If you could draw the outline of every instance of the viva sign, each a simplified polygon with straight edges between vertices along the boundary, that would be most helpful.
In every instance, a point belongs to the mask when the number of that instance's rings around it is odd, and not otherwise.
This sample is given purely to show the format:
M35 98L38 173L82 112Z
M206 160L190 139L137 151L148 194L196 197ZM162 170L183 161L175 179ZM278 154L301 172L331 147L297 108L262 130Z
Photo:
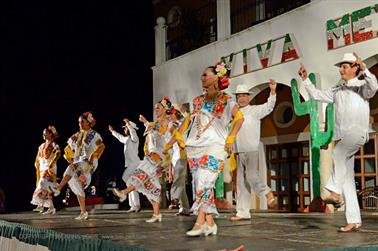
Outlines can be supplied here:
M231 77L235 77L247 73L256 71L293 60L298 59L299 56L292 40L293 36L292 34L285 34L285 35L275 39L272 39L264 43L253 46L249 48L244 49L238 52L234 52L227 56L221 57L221 61L231 66ZM272 56L272 49L273 45L281 41L283 41L282 53L281 58L279 62L271 62ZM243 67L242 72L236 72L235 69L234 58L242 56ZM253 52L257 52L258 59L261 63L253 68L248 59L255 53Z
M374 38L378 37L378 31L373 29L378 27L377 22L372 22L373 18L377 19L378 9L378 3L373 6L366 7L362 9L355 11L350 14L345 14L340 18L332 20L327 20L327 32L328 48L329 50L348 45L368 40ZM374 23L376 27L372 27Z

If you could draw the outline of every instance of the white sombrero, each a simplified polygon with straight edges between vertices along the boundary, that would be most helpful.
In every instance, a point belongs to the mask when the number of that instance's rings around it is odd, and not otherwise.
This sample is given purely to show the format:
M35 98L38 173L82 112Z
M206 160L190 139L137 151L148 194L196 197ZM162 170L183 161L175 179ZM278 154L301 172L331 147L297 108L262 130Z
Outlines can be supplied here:
M241 84L239 84L236 89L236 91L232 94L250 94L252 93L249 89L247 85Z
M136 130L138 130L139 129L134 122L130 121L128 122L129 124L129 126ZM124 128L127 126L125 125L123 126L121 127Z
M351 64L355 63L357 59L353 54L354 53L345 53L342 60L339 62L335 64L335 66L340 67L341 64L346 63L351 63Z

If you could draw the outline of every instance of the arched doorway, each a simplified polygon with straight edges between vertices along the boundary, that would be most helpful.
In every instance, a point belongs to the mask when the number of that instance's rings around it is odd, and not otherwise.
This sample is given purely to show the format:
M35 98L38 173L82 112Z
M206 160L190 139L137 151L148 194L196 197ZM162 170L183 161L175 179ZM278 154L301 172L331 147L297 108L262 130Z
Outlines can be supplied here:
M265 152L267 167L267 184L271 187L273 192L277 199L279 210L289 212L301 212L310 204L311 200L310 162L309 135L309 116L296 117L293 106L290 87L282 84L277 85L277 99L275 108L272 113L263 119L261 125L261 138L265 146ZM253 97L251 104L258 105L266 102L270 92L266 83L251 89Z

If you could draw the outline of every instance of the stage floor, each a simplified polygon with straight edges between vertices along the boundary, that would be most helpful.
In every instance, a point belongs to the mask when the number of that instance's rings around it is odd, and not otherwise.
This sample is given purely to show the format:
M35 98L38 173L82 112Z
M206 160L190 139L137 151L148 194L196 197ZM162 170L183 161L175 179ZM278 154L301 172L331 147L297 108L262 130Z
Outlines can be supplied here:
M347 233L340 233L336 231L338 227L344 225L344 216L342 212L328 215L317 213L305 214L271 213L261 211L254 212L250 221L231 222L229 218L232 214L228 212L222 212L216 220L218 227L218 235L205 237L186 237L185 232L192 227L195 220L195 216L175 216L174 211L162 210L163 220L159 223L145 223L144 220L150 217L152 213L150 210L144 210L139 213L128 214L121 210L97 210L91 212L89 220L81 222L73 219L79 212L58 211L54 216L44 216L37 213L28 212L8 214L0 214L0 219L11 222L23 223L37 227L51 229L62 233L75 234L111 240L132 246L145 248L151 250L219 250L225 248L235 248L241 244L245 245L245 250L308 250L331 249L343 247L349 247L374 246L378 248L378 211L372 212L362 212L363 222L363 227L359 232Z

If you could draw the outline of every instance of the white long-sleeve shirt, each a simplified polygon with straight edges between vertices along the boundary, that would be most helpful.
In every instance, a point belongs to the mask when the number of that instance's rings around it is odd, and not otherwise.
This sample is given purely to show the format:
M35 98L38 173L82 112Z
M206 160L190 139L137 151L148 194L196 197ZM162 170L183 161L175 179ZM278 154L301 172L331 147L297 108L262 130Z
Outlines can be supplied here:
M139 139L136 133L135 129L128 125L126 125L129 131L129 136L126 136L119 133L115 131L112 131L112 135L116 138L122 143L124 144L125 168L126 167L132 167L137 166L140 161L138 154Z
M260 140L260 135L261 119L263 118L273 111L276 101L276 95L270 94L267 102L261 105L249 105L239 109L244 114L244 121L237 135L235 146L235 152L239 153L240 152L245 152L258 151L258 148Z
M370 111L368 99L372 98L375 94L378 88L377 79L367 68L362 73L364 79L360 81L357 77L347 81L341 79L335 86L327 90L323 91L316 89L308 78L303 81L305 88L313 99L327 103L334 103L334 132L333 139L338 140L351 133L355 133L367 136L369 129L369 121Z

